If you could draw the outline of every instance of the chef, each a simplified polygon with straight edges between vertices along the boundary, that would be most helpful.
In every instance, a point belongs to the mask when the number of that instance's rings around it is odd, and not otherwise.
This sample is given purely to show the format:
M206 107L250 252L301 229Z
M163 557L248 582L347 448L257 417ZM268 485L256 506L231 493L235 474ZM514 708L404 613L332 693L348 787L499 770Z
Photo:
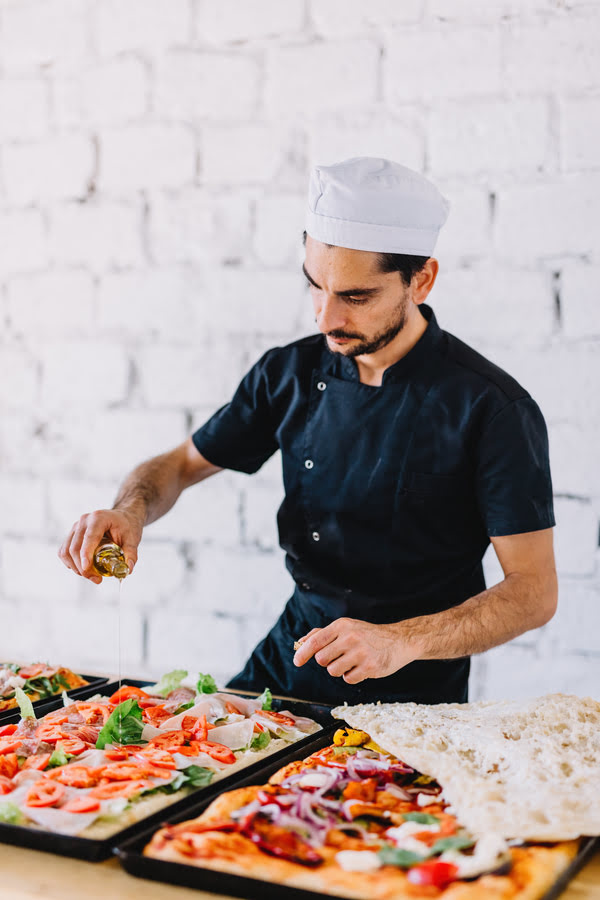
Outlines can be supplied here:
M99 584L92 566L93 551L106 531L122 546L132 569L144 526L168 512L184 489L226 468L252 474L281 449L285 497L277 515L280 541L295 588L280 617L229 687L262 690L267 683L274 692L328 703L384 701L466 702L470 657L546 623L556 611L557 590L552 531L554 524L546 426L535 400L512 377L441 327L427 301L440 267L433 254L438 233L447 218L448 204L431 181L401 165L385 159L355 158L311 171L303 264L319 333L267 352L248 372L230 402L219 410L182 445L137 467L126 479L112 509L85 514L74 525L58 553L68 568ZM504 573L503 581L486 589L481 560L491 540Z

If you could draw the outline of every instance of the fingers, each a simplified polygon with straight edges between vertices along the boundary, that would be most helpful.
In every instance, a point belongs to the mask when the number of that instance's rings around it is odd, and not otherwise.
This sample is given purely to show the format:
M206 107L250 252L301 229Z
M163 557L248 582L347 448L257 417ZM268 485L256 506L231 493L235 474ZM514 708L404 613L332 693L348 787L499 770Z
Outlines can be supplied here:
M58 555L65 566L77 574L80 574L76 567L74 562L70 554L69 549L71 542L77 523L75 523L64 542L59 548Z
M293 661L296 666L302 666L320 650L324 648L330 641L334 640L337 635L335 626L337 622L334 622L324 628L314 629L304 638L300 640L302 645L296 652Z
M110 529L110 523L107 514L102 510L82 517L76 539L80 539L77 549L79 556L81 573L86 577L93 579L98 576L93 567L93 559L95 551L105 534Z
M133 543L124 542L122 545L123 552L125 556L126 561L129 567L130 575L133 570L138 558L137 548Z

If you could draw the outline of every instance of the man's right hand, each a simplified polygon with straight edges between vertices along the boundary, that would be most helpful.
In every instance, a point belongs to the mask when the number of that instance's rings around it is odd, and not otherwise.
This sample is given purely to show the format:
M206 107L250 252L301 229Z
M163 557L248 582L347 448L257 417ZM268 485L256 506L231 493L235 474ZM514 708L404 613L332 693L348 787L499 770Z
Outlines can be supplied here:
M99 510L82 516L72 527L66 539L60 548L58 554L65 566L96 584L100 584L103 580L93 567L94 553L105 533L110 534L112 540L122 548L131 573L137 560L137 550L142 536L143 526L138 517L131 512L116 509L112 510Z

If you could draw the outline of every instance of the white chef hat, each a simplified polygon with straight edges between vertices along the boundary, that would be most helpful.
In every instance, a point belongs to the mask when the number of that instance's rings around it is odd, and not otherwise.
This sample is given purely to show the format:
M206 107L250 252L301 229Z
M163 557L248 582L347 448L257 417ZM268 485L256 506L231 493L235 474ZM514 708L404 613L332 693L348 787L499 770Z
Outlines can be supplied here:
M433 252L438 234L448 215L449 204L432 182L420 174L400 164L381 158L357 157L328 166L314 166L310 178L306 231L313 238L324 243L353 249L423 256L430 256Z

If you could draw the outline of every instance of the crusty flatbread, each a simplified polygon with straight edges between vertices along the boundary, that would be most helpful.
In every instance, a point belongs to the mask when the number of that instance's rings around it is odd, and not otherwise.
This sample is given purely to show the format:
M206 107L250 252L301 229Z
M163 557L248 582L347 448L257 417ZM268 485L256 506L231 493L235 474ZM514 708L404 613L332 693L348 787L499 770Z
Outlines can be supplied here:
M52 673L60 675L63 681L68 684L69 690L85 686L88 682L69 669L64 667L57 667ZM18 704L15 697L11 697L6 699L0 700L0 712L10 709L16 708ZM42 699L41 694L35 691L30 691L27 695L32 703ZM66 689L62 684L56 693L56 697ZM45 699L49 699L48 695Z
M154 835L144 854L161 860L187 864L203 868L356 900L406 900L432 896L449 900L539 900L576 855L578 842L563 843L550 847L516 847L511 850L513 865L509 874L502 876L485 875L473 881L454 882L443 890L417 887L409 883L404 871L389 865L372 872L344 871L335 861L336 847L322 846L319 851L325 858L324 864L314 869L268 855L260 850L251 840L240 834L216 830L200 833L193 833L193 823L216 824L229 820L232 812L250 803L262 787L250 786L225 793L212 802L203 814L185 825L192 826L188 832L183 831L179 837L171 837L168 829L162 829Z
M582 835L600 835L600 703L592 699L553 693L533 700L429 705L411 703L373 704L337 707L331 713L352 726L367 731L375 741L413 767L434 777L443 787L444 797L461 823L475 834L494 832L508 838L547 841L569 840Z

